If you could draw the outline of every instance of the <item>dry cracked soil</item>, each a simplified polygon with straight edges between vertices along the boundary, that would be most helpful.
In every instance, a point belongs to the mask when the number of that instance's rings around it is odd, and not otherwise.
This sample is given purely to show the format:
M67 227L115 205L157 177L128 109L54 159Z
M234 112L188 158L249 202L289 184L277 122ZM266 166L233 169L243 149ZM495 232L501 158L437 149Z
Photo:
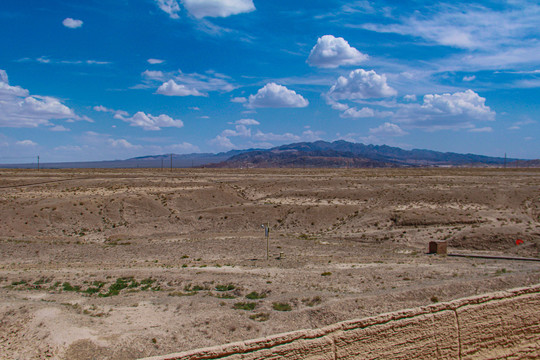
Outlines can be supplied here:
M296 169L242 170L176 169L169 171L132 169L122 170L0 170L0 357L8 359L132 359L215 345L300 329L319 327L344 320L363 317L493 291L540 283L540 262L451 257L426 254L430 240L448 240L449 253L540 257L540 169L391 169L347 170ZM267 260L267 244L261 224L269 224L269 256Z

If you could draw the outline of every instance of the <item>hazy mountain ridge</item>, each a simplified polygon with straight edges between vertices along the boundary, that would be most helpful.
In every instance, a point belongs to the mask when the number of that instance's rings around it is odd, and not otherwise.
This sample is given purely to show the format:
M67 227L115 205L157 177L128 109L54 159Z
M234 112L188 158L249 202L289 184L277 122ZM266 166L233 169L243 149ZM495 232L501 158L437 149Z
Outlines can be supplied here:
M471 154L446 153L422 149L405 150L397 147L392 147L385 145L367 145L340 140L333 142L320 141L296 143L284 145L265 150L247 151L232 157L220 163L208 165L214 167L234 168L240 167L383 167L447 166L498 166L517 161L518 159L505 159L501 157L493 157Z
M41 168L178 168L201 167L224 168L300 168L304 167L337 168L413 167L430 166L502 166L506 163L506 167L540 167L540 160L527 160L512 158L494 157L472 154L463 154L422 149L407 150L386 145L368 145L340 140L332 142L323 141L294 143L283 145L268 149L257 149L231 150L227 152L213 153L173 154L149 155L120 160L101 161L42 163ZM37 168L36 162L29 164L4 164L0 166L4 168Z

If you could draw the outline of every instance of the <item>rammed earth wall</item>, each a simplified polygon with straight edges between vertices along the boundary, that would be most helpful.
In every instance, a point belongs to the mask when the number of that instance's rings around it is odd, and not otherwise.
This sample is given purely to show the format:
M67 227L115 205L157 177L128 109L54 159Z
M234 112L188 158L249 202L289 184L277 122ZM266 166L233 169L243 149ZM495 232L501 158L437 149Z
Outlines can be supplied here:
M374 317L342 322L319 329L303 330L214 347L149 358L145 360L254 359L330 359L496 359L540 359L540 284L530 287L498 292L385 314Z

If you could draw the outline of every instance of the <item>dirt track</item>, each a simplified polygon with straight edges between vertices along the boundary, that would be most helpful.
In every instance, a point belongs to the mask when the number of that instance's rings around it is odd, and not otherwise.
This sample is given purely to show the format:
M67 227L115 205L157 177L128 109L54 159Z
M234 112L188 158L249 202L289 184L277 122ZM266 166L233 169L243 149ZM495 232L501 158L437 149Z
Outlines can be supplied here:
M78 359L103 358L128 359L174 352L304 328L317 327L344 320L492 291L540 283L540 263L442 257L425 254L429 240L449 240L450 251L540 258L540 170L529 169L324 170L197 170L166 172L141 170L28 171L0 170L0 354L7 358L55 358ZM266 262L266 245L260 225L269 221L271 228L270 239L271 259ZM518 238L525 244L514 245Z

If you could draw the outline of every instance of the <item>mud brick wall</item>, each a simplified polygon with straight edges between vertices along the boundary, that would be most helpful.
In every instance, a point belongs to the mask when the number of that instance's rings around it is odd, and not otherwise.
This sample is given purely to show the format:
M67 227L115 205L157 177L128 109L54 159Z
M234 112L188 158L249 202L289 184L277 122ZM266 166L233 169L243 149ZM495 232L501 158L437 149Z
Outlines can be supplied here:
M540 284L529 287L493 293L381 315L369 318L346 321L318 329L297 331L258 339L150 358L145 360L189 360L212 359L236 360L243 359L263 360L268 359L306 359L310 360L359 359L465 359L540 358Z

